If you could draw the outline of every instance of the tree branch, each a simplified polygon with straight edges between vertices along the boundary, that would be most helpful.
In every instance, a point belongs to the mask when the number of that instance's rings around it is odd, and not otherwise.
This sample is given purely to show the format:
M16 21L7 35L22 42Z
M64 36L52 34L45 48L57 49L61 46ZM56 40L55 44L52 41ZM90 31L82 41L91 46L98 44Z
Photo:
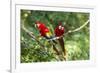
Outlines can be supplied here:
M51 39L48 40L55 40L60 38L70 33L76 32L80 30L86 26L89 22L89 20L87 20L83 25L73 30L70 30L63 35L59 37L55 37Z
M34 35L34 34L24 27L24 26L23 24L21 28L28 34L28 35L32 37L32 40L36 40L34 41L38 42L38 43L42 48L46 48L45 47Z
M78 31L85 27L89 22L89 20L87 20L83 25L73 30L69 30L68 33L70 33Z

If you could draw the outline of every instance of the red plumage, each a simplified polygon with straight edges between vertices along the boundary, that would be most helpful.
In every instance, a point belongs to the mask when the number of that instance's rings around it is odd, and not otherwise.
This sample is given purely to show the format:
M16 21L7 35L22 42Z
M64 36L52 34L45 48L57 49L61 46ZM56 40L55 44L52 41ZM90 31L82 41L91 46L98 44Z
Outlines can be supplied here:
M49 29L45 26L46 25L40 22L36 22L38 28L42 37L43 35L45 38L46 34L46 33L50 32Z
M59 39L58 40L64 54L65 57L66 54L66 49L65 49L63 37L62 37L59 36L62 36L64 33L64 28L60 22L59 25L56 27L54 33L55 31L55 35L56 37L60 37Z
M62 24L60 24L56 27L54 33L55 31L55 36L59 37L63 35L64 33L64 26L63 28Z

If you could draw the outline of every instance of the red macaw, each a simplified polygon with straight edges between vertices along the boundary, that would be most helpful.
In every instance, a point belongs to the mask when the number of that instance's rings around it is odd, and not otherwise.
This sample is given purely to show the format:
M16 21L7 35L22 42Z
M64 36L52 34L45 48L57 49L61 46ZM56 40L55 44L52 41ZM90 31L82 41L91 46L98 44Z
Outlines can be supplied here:
M59 23L59 25L55 28L54 33L55 31L55 36L58 37L63 36L64 32L64 28L62 24L63 23ZM63 37L62 37L58 39L60 45L64 54L65 57L66 55L66 49L65 49Z
M52 36L50 31L46 26L44 23L40 22L36 22L36 24L38 28L41 35L42 36L46 38L51 38L51 36Z
M64 33L64 28L60 23L55 29L55 36L59 37L63 35Z
M41 35L42 36L48 39L51 39L52 37L50 30L47 28L45 24L40 22L36 22L36 24L38 28ZM53 45L53 49L55 50L58 55L59 53L59 52L56 48L54 44ZM54 43L56 42L54 41L53 41Z

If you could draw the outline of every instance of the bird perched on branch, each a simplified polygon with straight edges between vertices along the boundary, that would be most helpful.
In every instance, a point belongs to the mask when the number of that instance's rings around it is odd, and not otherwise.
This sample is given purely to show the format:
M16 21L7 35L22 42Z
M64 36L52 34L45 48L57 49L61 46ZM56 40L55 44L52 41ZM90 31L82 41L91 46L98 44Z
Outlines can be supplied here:
M55 36L58 37L60 37L58 40L63 52L64 56L66 56L66 49L65 49L63 37L60 36L63 36L65 30L64 27L61 22L60 22L56 28L55 27L54 33L55 31Z
M46 26L44 23L38 21L37 23L36 21L36 24L38 28L41 35L42 36L48 39L52 37L52 35L50 31Z
M42 36L46 38L47 39L52 39L53 37L53 36L50 31L46 26L44 23L38 21L37 23L36 21L36 24L38 28L41 35ZM59 54L59 52L55 46L55 44L53 44L53 49L57 52L55 53ZM52 41L55 43L56 43L53 39Z

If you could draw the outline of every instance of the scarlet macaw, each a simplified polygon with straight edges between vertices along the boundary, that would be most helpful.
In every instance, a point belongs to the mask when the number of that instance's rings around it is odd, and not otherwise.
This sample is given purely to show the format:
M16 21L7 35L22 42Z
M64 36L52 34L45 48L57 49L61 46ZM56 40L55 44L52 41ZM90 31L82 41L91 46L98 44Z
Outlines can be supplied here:
M50 31L46 26L44 23L40 22L36 22L36 24L38 28L41 35L42 36L46 38L50 38L52 36Z
M63 37L60 36L63 36L65 28L64 30L64 28L61 22L60 22L58 26L55 28L54 33L55 31L55 36L58 37L60 37L58 40L64 54L65 57L66 55L66 49L65 49Z
M47 39L52 39L52 35L50 31L46 26L44 23L40 22L36 22L36 24L38 28L41 35L42 36L46 38ZM59 54L59 52L56 48L54 44L53 45L53 49L57 52L55 53ZM55 43L54 39L53 42Z

